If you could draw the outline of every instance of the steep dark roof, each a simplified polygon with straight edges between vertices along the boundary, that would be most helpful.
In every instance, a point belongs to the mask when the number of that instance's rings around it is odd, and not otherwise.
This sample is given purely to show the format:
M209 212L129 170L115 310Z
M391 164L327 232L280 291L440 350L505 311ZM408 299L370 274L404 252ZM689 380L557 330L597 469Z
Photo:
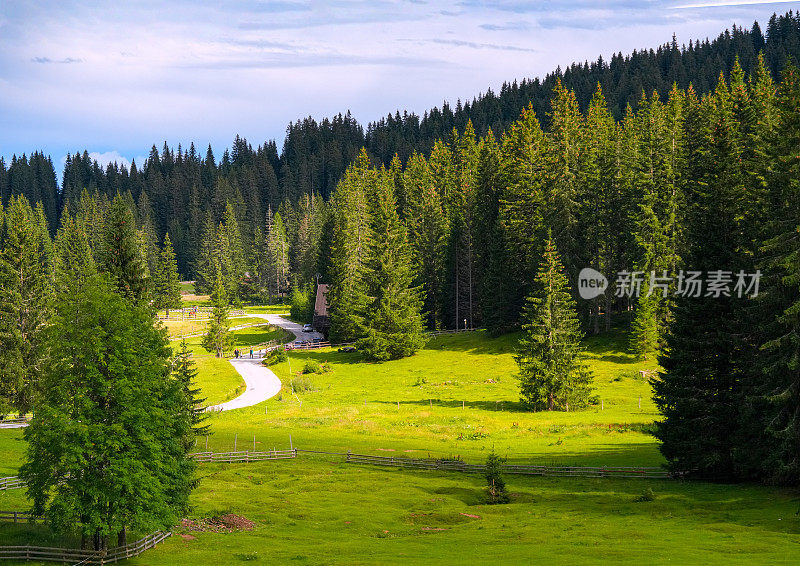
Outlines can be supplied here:
M314 316L328 316L328 305L326 297L328 290L329 284L319 284L317 290L316 299L315 303Z

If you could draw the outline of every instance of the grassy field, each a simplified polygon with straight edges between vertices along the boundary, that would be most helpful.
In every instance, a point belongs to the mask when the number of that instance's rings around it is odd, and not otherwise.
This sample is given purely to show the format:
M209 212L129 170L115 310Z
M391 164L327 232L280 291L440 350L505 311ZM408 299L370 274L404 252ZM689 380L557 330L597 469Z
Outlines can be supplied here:
M534 563L561 564L795 564L800 562L800 501L795 491L767 487L656 480L567 479L506 477L513 498L509 505L490 506L483 504L483 478L472 475L363 467L344 463L341 456L301 453L297 460L229 465L203 465L198 468L200 483L192 498L194 519L235 512L256 522L255 530L229 533L182 532L130 563L151 565L254 562L268 564ZM412 358L380 364L366 362L360 354L331 351L291 352L287 362L272 367L284 384L281 395L254 407L210 416L209 450L231 450L236 436L239 448L288 448L290 434L294 447L332 452L355 452L412 457L459 456L470 462L482 462L491 448L515 462L591 465L661 465L657 442L649 432L657 416L649 383L639 372L656 368L652 362L640 362L625 353L626 334L620 331L586 341L586 350L595 379L597 403L582 411L530 413L520 407L512 353L516 335L492 338L481 332L439 337ZM199 366L202 391L217 402L235 390L236 375L227 361L216 360L199 348L198 338L191 342ZM19 431L0 431L0 474L12 475L21 462L24 445ZM294 393L289 385L310 359L329 365L331 372L304 375L307 391ZM0 492L0 509L27 508L22 490ZM0 539L19 541L36 533L27 528L0 523ZM243 347L277 331L261 328L238 331ZM654 491L654 501L637 501L648 487Z
M620 332L589 341L587 351L594 374L598 403L583 411L527 413L520 404L512 351L516 341L514 334L491 339L481 332L438 337L414 357L382 364L365 362L359 353L341 353L329 350L291 352L288 362L271 367L285 385L282 395L258 406L212 417L213 438L209 439L215 450L231 449L235 435L254 434L270 445L287 446L290 433L296 446L311 449L416 455L458 456L481 461L492 447L514 461L623 465L659 465L663 463L654 438L648 432L657 413L651 399L650 384L638 373L655 365L637 361L620 350L627 337ZM310 358L330 365L332 372L304 376L310 381L312 391L294 394L288 384Z

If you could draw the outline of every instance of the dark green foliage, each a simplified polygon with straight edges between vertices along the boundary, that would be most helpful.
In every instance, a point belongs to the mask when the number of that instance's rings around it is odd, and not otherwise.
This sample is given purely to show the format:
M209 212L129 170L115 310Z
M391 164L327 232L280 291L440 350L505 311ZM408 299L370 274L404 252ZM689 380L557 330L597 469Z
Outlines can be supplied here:
M487 481L487 503L492 504L501 504L510 502L510 497L507 491L505 482L501 474L501 467L505 460L496 454L493 449L491 453L487 456L485 467L485 477Z
M119 288L105 276L93 276L69 294L61 294L55 302L53 319L47 330L48 356L41 374L41 395L32 421L23 434L27 442L27 461L20 470L37 514L45 513L56 532L80 532L85 540L93 536L95 549L107 549L109 536L129 528L140 532L171 528L186 509L195 465L185 456L192 439L193 412L186 400L182 383L171 376L166 332L155 327L150 308L127 300L115 292Z
M548 239L533 294L528 297L522 317L524 334L520 340L515 359L519 366L520 389L522 400L533 409L557 409L583 408L588 402L592 377L580 358L580 342L583 337L575 308L575 302L570 296L568 283L554 243Z
M47 255L52 246L48 235L25 197L19 196L12 198L4 214L0 239L0 401L3 409L12 407L24 414L34 407L42 363L47 356L44 333L49 317L49 303L52 286L52 271L48 268L53 258Z
M264 359L262 363L266 366L270 366L287 361L288 360L288 356L284 348L285 347L280 346L270 352L268 356Z
M134 215L121 196L116 196L113 201L105 219L102 237L102 244L100 270L110 276L122 296L136 301L144 299L147 293L146 260L137 234Z
M165 309L176 309L181 307L182 302L180 290L180 278L177 269L177 263L169 234L166 233L156 268L152 276L152 286L153 306L156 310Z
M412 287L411 253L407 241L407 232L398 215L392 178L381 170L375 193L371 195L370 220L372 238L368 243L368 257L364 272L364 279L367 296L366 308L361 314L366 334L357 344L369 359L384 361L413 355L424 344L423 325L421 312L422 304L419 289Z
M235 342L234 337L230 331L229 312L230 310L226 288L221 270L217 264L217 273L211 297L212 313L206 333L203 338L202 345L207 351L215 353L216 357L223 357L225 352L233 349Z
M184 402L189 408L191 415L192 435L201 436L208 433L210 426L202 424L206 418L204 403L206 399L199 396L201 390L197 388L195 383L198 374L195 363L192 359L192 354L184 338L174 358L172 370L174 376L182 386L184 398Z

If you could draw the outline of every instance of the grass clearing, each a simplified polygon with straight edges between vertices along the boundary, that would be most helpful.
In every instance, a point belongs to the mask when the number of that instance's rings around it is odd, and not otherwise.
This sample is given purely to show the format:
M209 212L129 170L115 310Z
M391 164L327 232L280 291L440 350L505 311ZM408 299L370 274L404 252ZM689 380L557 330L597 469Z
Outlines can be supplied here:
M559 565L600 563L635 564L795 564L800 557L800 523L796 516L797 502L790 493L768 488L659 481L506 477L513 501L507 505L485 505L483 480L480 476L360 467L336 461L303 456L297 460L233 465L204 465L199 468L200 483L192 498L192 518L200 519L233 512L256 522L255 530L224 533L176 531L175 536L130 563L154 565L235 564L245 560L268 564L461 564L468 563L497 564L543 563ZM0 524L0 538L19 535L19 526ZM636 502L646 488L653 489L654 501Z
M571 412L527 412L520 404L512 354L517 335L489 338L484 331L437 337L414 357L380 364L365 361L360 353L340 353L334 350L290 351L288 361L270 367L285 385L281 395L255 407L213 416L211 443L216 451L232 449L234 436L245 431L270 444L287 447L289 434L301 448L378 453L394 452L414 456L456 456L480 462L492 447L516 461L565 464L660 465L663 461L654 438L648 433L657 415L648 381L640 377L639 370L655 368L654 363L640 362L619 351L627 339L623 331L589 341L587 350L595 377L596 393L603 402L586 410ZM308 375L311 385L304 393L293 394L288 385L309 360L330 364L331 372Z
M513 499L509 505L484 505L484 479L478 475L380 468L345 464L342 457L301 454L296 460L228 465L202 465L198 468L199 486L191 497L194 520L233 512L257 523L254 530L228 533L182 532L129 563L156 565L216 563L377 564L439 563L658 564L796 564L800 559L800 500L796 491L756 486L674 481L504 476ZM639 371L656 369L654 362L639 362L625 352L626 333L616 332L586 341L586 350L595 378L595 393L603 403L577 412L525 412L519 403L513 351L517 335L493 338L479 332L438 337L412 358L379 364L367 362L359 353L340 353L333 350L290 351L286 362L271 367L285 384L280 396L253 407L210 416L209 450L231 450L238 435L238 449L288 448L290 434L294 447L340 452L348 451L410 457L459 456L469 462L482 462L491 449L517 463L656 466L664 462L650 431L657 416L649 384ZM241 380L227 360L218 360L199 347L199 338L189 342L198 363L202 392L219 403ZM25 451L20 430L0 431L0 468L5 476L15 474ZM294 394L287 385L309 362L330 365L330 371L302 375L304 385ZM0 493L0 509L28 508L22 489ZM261 327L236 331L243 348L277 330ZM21 540L25 526L0 524L0 539Z

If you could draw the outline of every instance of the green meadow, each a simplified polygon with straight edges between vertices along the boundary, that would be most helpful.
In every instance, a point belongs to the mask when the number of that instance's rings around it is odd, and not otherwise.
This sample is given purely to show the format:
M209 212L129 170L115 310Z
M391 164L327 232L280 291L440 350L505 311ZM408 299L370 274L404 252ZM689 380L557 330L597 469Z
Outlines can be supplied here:
M233 513L255 521L253 530L227 533L199 532L176 528L174 536L130 563L154 565L256 562L266 564L546 563L551 564L797 564L800 560L800 499L795 491L752 485L728 485L672 480L635 480L506 476L512 503L494 506L485 504L484 479L479 475L377 468L345 463L341 455L300 452L298 459L259 463L199 465L191 518L199 519ZM412 358L378 364L368 362L359 354L326 350L290 352L288 361L271 367L284 384L279 396L251 408L210 415L209 450L294 448L334 453L348 452L414 457L459 457L468 462L482 462L492 449L515 463L654 466L664 463L651 430L657 415L646 373L657 368L654 362L639 362L626 353L627 334L620 330L586 341L586 354L595 377L593 405L571 412L526 412L519 402L513 351L518 335L490 336L482 331L437 337ZM199 384L211 404L234 397L242 381L226 360L218 360L200 348L198 338L189 342L199 369ZM20 430L0 431L0 475L12 475L23 460L24 443ZM287 339L282 330L266 326L237 331L237 342L242 348L271 339ZM0 523L0 539L21 542L43 535L40 528ZM21 489L0 492L1 509L23 509L29 506ZM309 360L318 362L328 371L302 374ZM197 449L204 449L206 438L200 438Z

